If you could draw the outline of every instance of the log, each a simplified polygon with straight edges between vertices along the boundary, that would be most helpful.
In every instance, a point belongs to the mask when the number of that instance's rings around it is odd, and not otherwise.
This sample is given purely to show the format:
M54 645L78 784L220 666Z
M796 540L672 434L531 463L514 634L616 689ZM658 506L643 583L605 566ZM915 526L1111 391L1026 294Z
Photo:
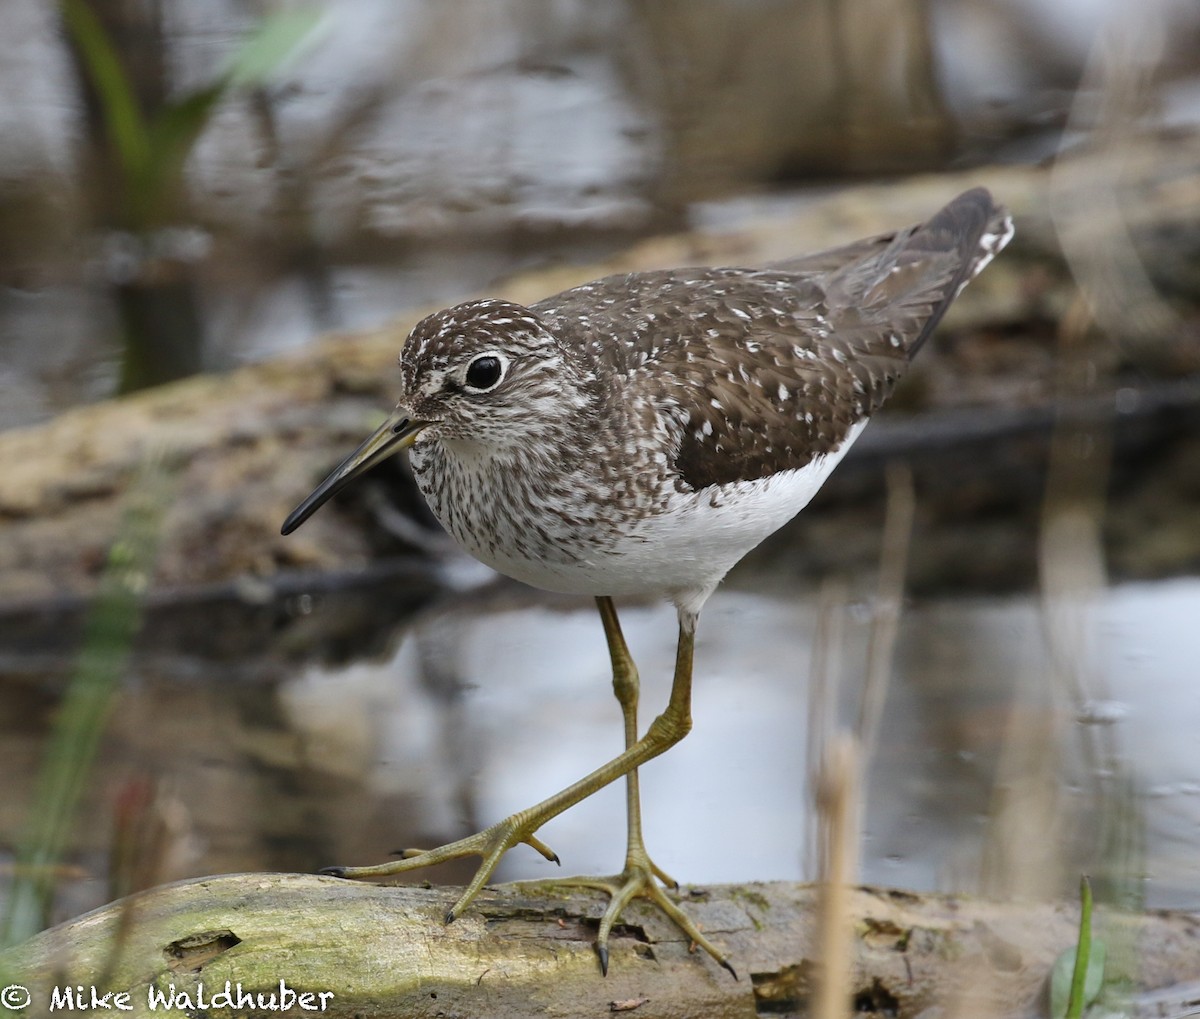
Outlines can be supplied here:
M380 1019L422 1017L594 1016L628 1009L640 1019L701 1015L713 1018L805 1014L820 960L814 940L816 888L784 882L725 886L683 892L691 916L728 952L741 977L736 981L702 952L691 952L677 930L648 905L634 901L613 934L609 975L601 977L592 944L602 905L597 896L526 883L489 888L450 926L441 919L458 890L410 886L384 887L298 874L241 874L185 881L149 890L62 924L1 955L0 973L29 990L36 1015L67 987L127 994L132 1016L171 1014L164 1001L214 1017L246 1014L213 996L228 992L313 995L287 1013ZM850 897L856 932L852 982L858 1014L911 1017L937 1005L967 1016L1026 1014L1038 1010L1053 959L1076 942L1078 912L1075 906L995 902L858 887ZM1097 925L1097 936L1132 947L1124 961L1137 988L1155 990L1200 979L1200 918L1182 913L1109 916Z

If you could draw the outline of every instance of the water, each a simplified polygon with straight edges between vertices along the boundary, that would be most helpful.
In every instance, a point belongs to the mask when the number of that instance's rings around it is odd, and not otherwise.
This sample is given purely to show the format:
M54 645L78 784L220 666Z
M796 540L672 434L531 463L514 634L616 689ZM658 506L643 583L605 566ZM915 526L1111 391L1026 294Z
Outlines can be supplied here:
M620 751L620 725L600 624L589 602L537 601L502 587L496 597L475 593L449 599L403 626L384 659L335 668L301 664L235 680L219 664L142 655L119 702L94 775L59 909L62 916L104 901L114 802L145 778L158 784L164 849L155 880L240 870L310 870L329 863L377 863L397 848L452 840L556 791ZM1081 869L1097 875L1114 864L1101 819L1140 816L1145 846L1145 897L1149 906L1200 909L1200 760L1194 750L1200 710L1193 622L1200 617L1200 579L1113 587L1084 611L1086 636L1071 664L1084 687L1070 694L1055 677L1039 607L1031 597L930 599L906 608L884 723L869 768L862 858L862 880L918 890L976 891L1069 894ZM749 592L750 575L735 574L733 586L714 595L700 622L691 736L642 770L647 844L658 865L686 883L809 878L813 874L807 719L818 601L807 589ZM0 684L3 766L17 788L0 803L4 842L12 842L57 700L52 685L26 676ZM623 797L617 783L549 823L540 834L563 858L564 873L613 872L624 857ZM674 614L668 606L630 606L621 615L642 679L642 726L665 704L674 649ZM871 612L864 602L846 609L842 715L851 717ZM545 877L558 871L527 847L517 847L502 866L502 878ZM474 865L469 861L427 875L437 882L462 881ZM1020 860L1040 861L1036 875L1020 871ZM1115 863L1140 870L1144 863L1128 856ZM1001 850L1016 839L1016 863ZM1037 846L1020 836L1033 823ZM1051 793L1048 816L1038 791Z

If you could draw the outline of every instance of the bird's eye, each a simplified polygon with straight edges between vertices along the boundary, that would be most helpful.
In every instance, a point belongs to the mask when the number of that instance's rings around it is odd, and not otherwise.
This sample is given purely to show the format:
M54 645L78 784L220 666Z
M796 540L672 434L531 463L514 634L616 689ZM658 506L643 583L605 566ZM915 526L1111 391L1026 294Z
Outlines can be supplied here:
M481 391L485 391L495 386L499 381L503 372L503 366L500 358L493 355L483 355L474 359L469 365L465 374L465 382L470 388Z

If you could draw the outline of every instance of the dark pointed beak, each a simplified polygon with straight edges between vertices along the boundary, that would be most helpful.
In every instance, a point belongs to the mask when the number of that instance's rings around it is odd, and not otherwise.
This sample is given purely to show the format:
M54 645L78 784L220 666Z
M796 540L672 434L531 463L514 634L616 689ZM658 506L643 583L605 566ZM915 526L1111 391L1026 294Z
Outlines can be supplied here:
M303 523L330 498L372 467L398 452L412 446L419 434L430 422L413 420L403 408L397 408L387 420L333 471L286 519L281 530L282 535L288 535Z

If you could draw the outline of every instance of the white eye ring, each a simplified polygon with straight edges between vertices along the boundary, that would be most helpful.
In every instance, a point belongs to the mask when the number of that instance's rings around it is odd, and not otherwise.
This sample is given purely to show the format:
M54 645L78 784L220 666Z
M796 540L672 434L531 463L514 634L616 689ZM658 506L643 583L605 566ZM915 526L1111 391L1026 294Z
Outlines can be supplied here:
M497 387L506 375L509 367L509 358L497 351L486 351L473 357L462 372L461 380L463 387L474 393L480 394L489 392Z

